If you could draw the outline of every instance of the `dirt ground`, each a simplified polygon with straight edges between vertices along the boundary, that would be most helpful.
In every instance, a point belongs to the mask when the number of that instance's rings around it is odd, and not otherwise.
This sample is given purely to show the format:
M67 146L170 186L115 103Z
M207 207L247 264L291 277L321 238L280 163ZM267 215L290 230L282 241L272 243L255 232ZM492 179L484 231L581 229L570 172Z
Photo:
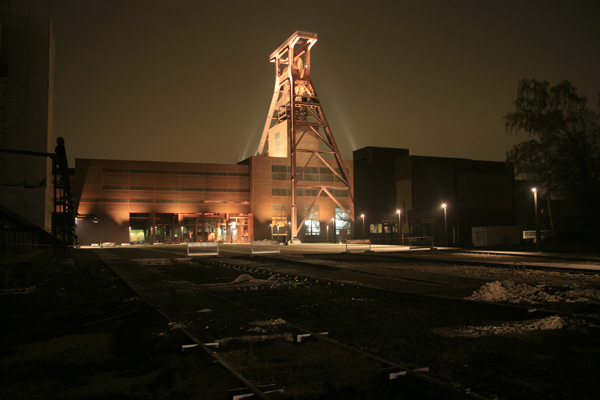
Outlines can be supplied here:
M239 387L239 383L214 364L212 359L198 352L182 353L181 345L189 342L160 315L148 307L102 263L83 256L82 260L48 260L1 267L3 288L32 288L31 293L0 296L0 316L3 328L0 332L0 399L7 399L212 399L222 398L228 389ZM207 378L198 380L198 375Z
M443 280L473 284L473 290L462 287L459 292L474 302L497 302L522 306L534 313L541 309L552 309L562 313L515 317L510 310L502 316L468 318L466 307L458 319L432 307L427 314L407 314L412 303L425 302L352 285L331 285L322 280L323 271L315 271L311 279L281 273L276 277L249 269L224 270L206 268L205 276L183 264L149 261L140 265L159 274L189 273L186 280L172 281L169 291L178 299L186 299L202 290L223 291L222 282L244 281L243 274L277 283L269 286L236 283L235 289L227 293L233 301L248 302L247 292L257 293L252 299L254 308L266 304L272 313L304 326L334 330L344 326L346 336L339 339L385 358L431 367L442 380L468 387L490 399L590 399L600 388L595 378L600 365L600 280L593 275L498 269L470 266L433 265L425 263L378 263L376 268L393 270L402 279ZM185 323L206 341L226 341L234 328L213 318L210 307L193 307L194 313L181 310L181 320L169 322L142 301L89 251L82 251L68 260L48 259L0 267L3 289L28 288L30 292L0 295L0 318L4 328L0 332L0 399L224 399L228 390L241 385L201 351L182 351L181 345L190 343L175 327ZM267 369L239 361L279 349L256 346L231 346L225 356L246 374L263 374ZM283 335L289 334L276 319L254 319L245 329L245 335ZM284 381L297 372L271 365L270 378ZM295 398L318 399L320 394L311 395L308 384ZM294 296L294 309L285 306L285 296ZM361 316L354 321L349 315ZM340 392L341 381L334 391Z

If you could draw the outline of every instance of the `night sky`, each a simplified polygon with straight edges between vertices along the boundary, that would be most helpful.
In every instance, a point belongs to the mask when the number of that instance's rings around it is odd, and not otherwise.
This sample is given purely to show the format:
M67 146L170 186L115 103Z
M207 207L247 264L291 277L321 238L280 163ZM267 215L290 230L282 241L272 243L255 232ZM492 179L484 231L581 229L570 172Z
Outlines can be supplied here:
M253 154L258 146L274 87L274 66L268 60L269 55L297 29L318 33L318 41L312 50L312 80L344 159L351 159L353 150L366 146L409 148L413 155L469 158L504 162L506 151L527 135L507 136L501 117L512 109L518 81L524 78L546 79L553 85L566 78L590 99L596 110L600 91L600 4L599 0L575 1L474 0L470 1L332 1L98 0L12 0L14 4L41 6L52 11L55 46L54 134L65 138L70 166L74 166L74 158L95 158L218 163L235 163Z

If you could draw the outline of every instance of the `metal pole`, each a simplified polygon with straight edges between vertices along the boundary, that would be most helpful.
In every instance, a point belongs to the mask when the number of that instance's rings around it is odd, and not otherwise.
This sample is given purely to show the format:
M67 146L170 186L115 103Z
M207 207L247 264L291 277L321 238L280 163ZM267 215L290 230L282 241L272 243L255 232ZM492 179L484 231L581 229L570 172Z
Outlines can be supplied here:
M332 218L333 232L333 244L335 244L336 232L335 222L335 218Z
M444 204L442 205L444 212L444 217L445 235L445 246L448 247L448 238L447 231L448 233L447 226L447 217L446 208L446 204Z
M537 190L538 189L534 188L532 190L534 194L534 204L535 212L536 234L536 248L539 253L541 250L540 246L541 238L541 234L539 225L538 206Z
M365 223L364 219L365 215L363 214L360 216L362 217L362 221L363 235L363 239L367 238L365 236Z
M401 210L397 210L398 216L398 230L399 240L399 244L402 245L402 232L401 215Z

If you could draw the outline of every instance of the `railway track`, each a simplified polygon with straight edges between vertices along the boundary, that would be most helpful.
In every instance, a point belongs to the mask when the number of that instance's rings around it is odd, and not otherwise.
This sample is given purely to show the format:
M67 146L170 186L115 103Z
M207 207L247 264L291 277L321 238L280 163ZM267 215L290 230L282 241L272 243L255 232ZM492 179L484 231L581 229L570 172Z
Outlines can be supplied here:
M524 321L541 316L539 310L533 314L526 307L502 306L463 301L461 296L479 286L483 280L433 276L423 273L415 275L393 266L368 266L369 256L358 256L359 262L347 262L348 258L314 257L303 260L271 257L238 257L227 259L208 259L134 262L121 259L104 260L128 285L186 335L190 343L214 358L258 398L342 398L346 399L447 398L485 398L476 394L479 389L472 379L459 380L469 375L467 365L458 368L445 362L449 355L438 355L447 344L443 335L436 334L449 326ZM480 388L487 395L495 394L494 385L483 384ZM262 387L271 383L278 391L265 394ZM430 373L423 373L422 367L429 367Z
M161 314L190 340L191 345L183 345L184 349L196 347L207 353L239 380L247 391L262 399L297 398L396 399L402 391L402 398L453 398L482 399L483 397L461 390L429 376L428 369L404 365L369 353L362 349L345 344L330 336L328 332L319 332L291 323L267 310L244 304L225 295L221 283L197 284L182 280L169 269L170 274L166 275L153 270L151 274L130 262L105 260L106 264L134 290L144 300ZM179 287L180 291L193 291L195 297L203 297L202 304L210 304L212 309L204 308L198 312L223 312L227 317L210 318L205 322L210 324L213 331L219 331L227 337L207 335L208 325L202 330L203 323L191 324L186 317L198 310L193 307L174 307L173 301L161 301L161 291L156 289L157 278L163 288ZM294 367L301 381L287 378L281 386L266 383L263 372L256 374L266 363L285 368ZM236 273L243 271L259 273L254 267L203 260L200 264L230 269ZM259 280L243 278L235 284L237 291L251 292ZM319 388L323 393L313 387L315 382L322 381L317 386L329 383L321 376L325 370L332 382L346 378L342 384L331 383L331 388ZM254 352L257 346L261 348L261 358L249 362L248 352ZM251 377L247 378L236 369L242 365L241 369ZM290 278L289 285L296 286L301 284ZM339 360L346 360L345 367L340 369ZM311 378L310 370L320 371ZM234 318L236 329L230 329ZM251 326L247 329L237 329L240 326ZM352 393L343 393L351 388ZM217 281L225 277L214 277ZM273 363L273 357L280 361ZM279 388L283 387L287 388L286 392ZM287 360L282 364L281 357ZM293 360L302 360L299 364Z

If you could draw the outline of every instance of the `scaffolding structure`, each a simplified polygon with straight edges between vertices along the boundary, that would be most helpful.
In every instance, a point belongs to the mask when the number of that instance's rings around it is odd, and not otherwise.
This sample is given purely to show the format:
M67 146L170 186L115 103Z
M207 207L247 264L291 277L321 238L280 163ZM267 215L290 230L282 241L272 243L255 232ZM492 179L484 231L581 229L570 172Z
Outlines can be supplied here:
M64 255L71 248L75 245L75 220L76 214L68 167L66 152L63 137L57 138L57 145L55 149L55 153L50 153L12 149L1 148L0 152L30 156L48 157L52 159L53 177L53 194L52 229L53 245L54 249L57 254ZM25 232L40 232L40 227L33 230L29 224L22 224L22 217L18 219L12 218L15 223L15 230L21 230ZM4 211L1 218L7 218Z
M291 217L292 237L297 237L299 231L312 210L319 196L324 192L354 222L354 216L350 209L346 209L334 194L334 190L347 190L350 201L354 203L353 189L334 138L311 80L311 49L317 40L317 33L296 31L292 36L275 50L270 56L270 62L275 63L275 88L259 146L256 155L265 155L265 147L269 148L267 155L275 157L289 157L291 170ZM338 180L338 184L321 182L300 182L310 163L317 161L321 167L329 168ZM302 219L298 222L297 189L314 189L318 191L310 206L304 213Z

